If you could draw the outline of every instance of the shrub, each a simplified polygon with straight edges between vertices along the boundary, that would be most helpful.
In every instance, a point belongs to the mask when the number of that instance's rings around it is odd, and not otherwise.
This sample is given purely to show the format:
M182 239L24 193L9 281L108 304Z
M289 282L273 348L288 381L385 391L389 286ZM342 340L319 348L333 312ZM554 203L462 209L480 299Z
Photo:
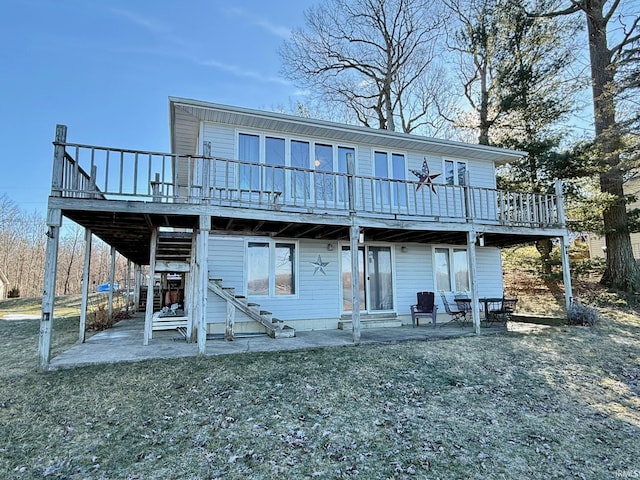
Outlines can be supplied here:
M8 291L7 296L9 298L19 298L20 296L20 291L19 287L14 287Z
M101 331L109 328L115 323L115 319L113 317L109 317L107 309L104 305L100 304L97 308L92 314L87 316L87 322L86 329L89 331Z
M600 315L597 309L582 304L574 301L568 311L567 318L567 325L595 326L600 321Z

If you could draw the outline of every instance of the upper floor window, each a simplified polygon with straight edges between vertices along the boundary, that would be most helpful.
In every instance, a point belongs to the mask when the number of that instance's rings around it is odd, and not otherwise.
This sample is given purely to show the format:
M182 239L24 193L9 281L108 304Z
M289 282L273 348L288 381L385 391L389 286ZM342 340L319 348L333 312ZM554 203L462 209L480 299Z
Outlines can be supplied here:
M444 163L445 180L446 184L450 185L454 185L465 186L466 182L467 162L463 161L451 160L445 160Z
M401 154L376 151L374 153L374 173L376 177L395 180L406 180L406 169L405 156ZM406 192L406 184L401 182L378 180L376 187L376 194L378 199L384 205L405 206L407 197Z
M290 198L303 199L310 199L315 197L316 201L331 202L335 201L342 202L347 200L347 186L346 177L337 174L346 174L349 160L355 158L355 148L331 144L257 134L238 133L238 160L262 165L241 164L239 170L239 178L240 188L246 190L258 190L262 189L283 192ZM282 166L293 168L285 172Z

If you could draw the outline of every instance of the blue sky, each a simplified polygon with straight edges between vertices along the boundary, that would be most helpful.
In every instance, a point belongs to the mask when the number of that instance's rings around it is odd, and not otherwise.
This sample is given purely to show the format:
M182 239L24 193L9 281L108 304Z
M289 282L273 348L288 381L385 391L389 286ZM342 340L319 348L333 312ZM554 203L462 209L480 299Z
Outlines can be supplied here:
M304 10L317 2L313 0L180 0L4 0L0 22L0 81L2 125L0 130L1 156L0 195L6 194L26 211L45 211L50 185L55 124L68 125L68 141L73 142L144 150L169 151L168 96L177 96L260 109L286 108L298 99L301 92L279 75L280 63L277 50L292 28L304 26Z

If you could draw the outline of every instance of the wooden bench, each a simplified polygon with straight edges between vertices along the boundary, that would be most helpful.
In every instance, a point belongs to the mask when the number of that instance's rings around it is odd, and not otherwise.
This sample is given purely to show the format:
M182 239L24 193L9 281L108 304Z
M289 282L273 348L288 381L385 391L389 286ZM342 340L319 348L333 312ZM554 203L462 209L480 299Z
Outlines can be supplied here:
M181 328L187 328L188 316L170 315L166 315L161 312L157 312L153 314L152 321L152 331L180 329Z

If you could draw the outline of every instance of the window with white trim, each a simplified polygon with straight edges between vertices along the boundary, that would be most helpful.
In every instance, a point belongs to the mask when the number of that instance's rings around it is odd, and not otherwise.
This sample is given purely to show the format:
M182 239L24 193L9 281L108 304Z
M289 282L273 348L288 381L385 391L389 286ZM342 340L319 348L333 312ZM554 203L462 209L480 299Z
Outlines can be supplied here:
M465 186L466 182L467 162L463 161L453 160L444 160L445 184L452 185Z
M247 246L247 286L246 291L248 295L273 296L279 296L296 295L296 264L296 244L292 242L277 242L270 240L248 241Z
M434 249L434 272L436 288L437 291L452 292L469 292L470 288L467 250L463 248L449 247L438 247Z
M333 201L337 193L337 201L346 202L346 177L331 175L332 172L347 174L348 158L355 158L355 148L330 143L292 138L281 138L258 133L248 133L238 132L238 160L247 162L264 164L275 168L265 168L244 164L240 166L239 185L242 190L261 190L286 191L289 196L300 199L305 198L310 199L314 194L317 200ZM295 167L302 170L285 173L279 166ZM313 170L318 173L309 176L309 170ZM400 168L404 168L404 156L401 162ZM287 183L287 188L285 188L285 178Z
M375 151L374 154L374 172L376 177L397 180L406 180L406 168L405 157L403 154ZM378 180L376 186L376 198L384 205L405 206L407 197L406 192L406 184L403 182L395 182L382 180Z

